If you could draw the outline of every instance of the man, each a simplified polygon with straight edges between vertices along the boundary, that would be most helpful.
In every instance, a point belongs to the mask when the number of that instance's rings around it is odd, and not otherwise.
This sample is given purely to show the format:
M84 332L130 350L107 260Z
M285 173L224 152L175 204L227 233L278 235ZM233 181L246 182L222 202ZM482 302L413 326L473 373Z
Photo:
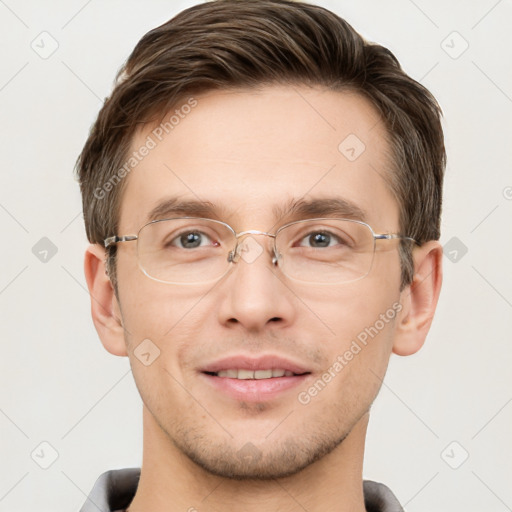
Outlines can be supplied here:
M143 468L111 471L101 475L82 510L170 511L397 511L403 508L385 485L362 480L364 445L370 409L383 380L391 352L405 356L420 350L430 326L440 292L442 249L438 241L445 153L438 104L426 89L406 75L388 49L364 41L345 21L321 7L283 0L240 1L220 0L191 7L141 39L119 74L115 88L99 114L77 163L89 246L84 259L95 327L107 351L128 358L143 402Z

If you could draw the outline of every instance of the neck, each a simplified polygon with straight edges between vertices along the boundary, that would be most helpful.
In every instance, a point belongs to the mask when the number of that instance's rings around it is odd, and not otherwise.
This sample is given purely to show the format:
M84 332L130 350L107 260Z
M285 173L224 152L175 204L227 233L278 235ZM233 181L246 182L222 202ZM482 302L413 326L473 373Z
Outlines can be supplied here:
M368 421L368 413L363 416L342 443L330 453L298 473L285 478L269 480L233 480L210 474L195 464L177 448L158 425L149 411L144 406L143 415L144 432L143 459L140 479L136 494L127 512L141 512L149 510L153 512L184 512L213 511L234 512L242 509L246 512L258 512L263 508L270 512L302 512L306 510L313 512L329 510L340 512L365 512L362 484L362 466L364 450L364 443Z

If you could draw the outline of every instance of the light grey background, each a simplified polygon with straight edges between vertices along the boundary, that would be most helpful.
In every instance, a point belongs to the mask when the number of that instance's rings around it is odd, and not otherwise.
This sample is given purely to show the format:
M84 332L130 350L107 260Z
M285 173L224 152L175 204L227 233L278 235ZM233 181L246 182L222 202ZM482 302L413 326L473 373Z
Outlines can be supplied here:
M141 403L126 359L111 356L102 347L93 326L82 267L85 238L78 185L71 172L92 123L111 87L115 73L141 36L195 1L72 1L0 0L0 113L1 174L0 199L1 244L0 305L2 332L0 406L1 452L0 485L0 512L78 510L98 475L108 469L141 465ZM424 84L437 96L444 110L448 154L442 244L447 244L444 285L436 319L425 347L415 357L392 357L384 386L374 406L367 444L364 477L387 483L409 511L512 511L512 438L510 431L512 416L512 267L511 263L512 173L510 164L512 104L511 0L359 1L328 0L316 2L337 12L368 38L391 48L409 74ZM44 236L58 249L55 255L38 253ZM51 463L54 449L59 457L47 470L40 467ZM59 46L51 56L40 54L51 51L53 43Z

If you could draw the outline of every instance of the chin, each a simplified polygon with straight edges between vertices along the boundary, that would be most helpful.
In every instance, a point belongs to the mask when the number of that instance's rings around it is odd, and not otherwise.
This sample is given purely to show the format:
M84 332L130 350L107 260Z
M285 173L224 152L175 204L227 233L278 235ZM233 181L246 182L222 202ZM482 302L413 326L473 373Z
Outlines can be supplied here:
M270 480L292 476L300 472L332 451L342 443L348 434L333 438L327 438L324 433L324 437L318 435L300 439L296 438L287 440L274 444L267 442L263 445L257 446L248 440L238 451L228 442L214 444L211 439L203 439L193 436L193 444L184 440L180 443L174 442L180 451L194 463L208 473L221 477L236 480Z

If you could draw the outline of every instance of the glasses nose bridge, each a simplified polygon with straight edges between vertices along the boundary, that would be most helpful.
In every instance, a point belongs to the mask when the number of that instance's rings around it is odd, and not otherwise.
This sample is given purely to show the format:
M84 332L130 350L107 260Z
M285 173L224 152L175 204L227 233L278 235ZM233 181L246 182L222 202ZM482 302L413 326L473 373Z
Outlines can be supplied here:
M247 230L237 233L235 233L235 238L238 240L240 237L245 236L251 234L268 236L274 238L277 236L274 234L258 230Z
M273 252L272 262L274 265L277 264L278 256L276 250L276 246L275 242L276 238L276 234L270 233L264 231L256 230L247 230L235 233L235 237L236 243L234 249L229 253L228 257L228 261L234 263L238 262L241 256L241 249L242 245L240 242L243 238L249 235L257 235L270 237L274 240L272 248Z

